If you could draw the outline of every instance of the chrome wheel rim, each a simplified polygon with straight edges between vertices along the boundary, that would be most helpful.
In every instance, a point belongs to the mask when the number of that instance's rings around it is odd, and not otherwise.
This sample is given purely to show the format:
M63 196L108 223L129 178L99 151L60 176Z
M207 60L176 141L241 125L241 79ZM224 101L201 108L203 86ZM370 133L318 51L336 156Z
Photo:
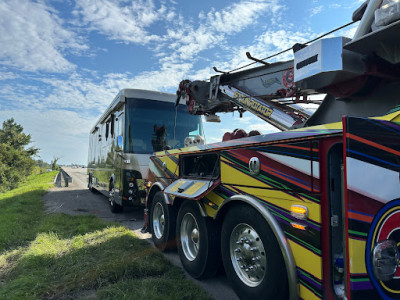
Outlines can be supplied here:
M200 243L200 239L199 228L195 218L191 213L186 213L183 218L181 224L180 230L181 240L182 249L185 256L189 261L195 260L199 252Z
M114 195L115 191L113 187L111 190L110 188L109 195L109 201L112 206L114 205Z
M230 237L230 256L233 267L237 275L243 283L250 287L257 287L264 279L267 267L265 250L261 239L257 232L248 224L240 223L233 230Z
M157 202L154 208L153 215L153 227L154 233L157 239L159 239L163 236L165 224L165 220L164 209L161 203Z

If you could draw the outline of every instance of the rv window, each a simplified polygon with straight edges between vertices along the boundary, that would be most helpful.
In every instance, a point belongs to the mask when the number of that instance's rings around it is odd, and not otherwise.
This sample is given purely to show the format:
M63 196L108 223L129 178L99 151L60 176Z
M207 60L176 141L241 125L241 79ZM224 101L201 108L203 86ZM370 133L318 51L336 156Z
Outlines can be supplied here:
M132 153L140 153L147 154L163 150L169 147L174 148L184 147L184 140L188 137L194 137L197 135L203 136L203 130L200 116L192 115L188 113L186 106L180 104L178 107L176 122L176 126L174 126L175 114L175 108L173 102L165 102L152 100L138 99L127 99L126 103L125 142L125 151Z

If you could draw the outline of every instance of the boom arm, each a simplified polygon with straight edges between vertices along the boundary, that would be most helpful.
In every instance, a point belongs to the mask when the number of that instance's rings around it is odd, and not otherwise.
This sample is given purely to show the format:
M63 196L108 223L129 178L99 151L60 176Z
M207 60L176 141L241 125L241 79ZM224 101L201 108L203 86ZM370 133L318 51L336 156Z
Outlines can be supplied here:
M229 74L224 74L211 77L210 81L193 81L185 80L180 83L177 93L178 99L185 98L190 113L202 115L213 115L220 112L229 112L237 110L240 113L247 110L283 131L293 127L300 126L311 116L296 103L310 103L313 101L307 100L306 93L299 90L294 86L293 65L293 60L289 61L263 65L263 66ZM300 100L302 95L303 100Z

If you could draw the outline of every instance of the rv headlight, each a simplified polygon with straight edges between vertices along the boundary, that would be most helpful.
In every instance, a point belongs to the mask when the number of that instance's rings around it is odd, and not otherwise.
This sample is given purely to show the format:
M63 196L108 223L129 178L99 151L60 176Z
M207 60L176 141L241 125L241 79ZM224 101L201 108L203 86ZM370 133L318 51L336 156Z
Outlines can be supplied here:
M374 247L373 251L372 260L373 268L375 276L378 280L385 281L391 280L396 272L398 264L398 257L399 259L398 249L396 243L392 240L385 240L380 242Z

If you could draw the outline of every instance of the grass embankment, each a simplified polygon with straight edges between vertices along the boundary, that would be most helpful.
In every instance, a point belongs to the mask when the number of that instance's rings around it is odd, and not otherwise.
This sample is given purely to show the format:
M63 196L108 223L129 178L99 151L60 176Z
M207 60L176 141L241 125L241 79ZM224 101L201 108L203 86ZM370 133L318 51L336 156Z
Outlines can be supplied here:
M63 214L45 214L42 197L50 186L55 172L30 177L30 180L17 189L0 195L0 299L209 299L209 296L190 281L185 279L181 270L173 266L156 250L145 241L138 239L130 230L115 223L102 221L94 216L70 216Z

